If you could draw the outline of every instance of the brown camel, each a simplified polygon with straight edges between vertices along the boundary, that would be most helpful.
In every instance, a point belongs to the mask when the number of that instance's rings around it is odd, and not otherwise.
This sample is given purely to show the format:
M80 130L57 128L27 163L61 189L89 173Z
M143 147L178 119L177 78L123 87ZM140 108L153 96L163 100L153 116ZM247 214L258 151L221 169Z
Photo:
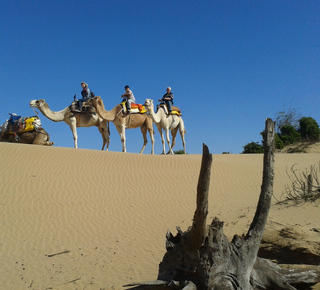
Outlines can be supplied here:
M16 134L18 135L17 141L14 135L7 132L1 132L0 135L0 142L4 142L21 143L28 144L43 145L52 146L54 143L50 141L50 136L43 128L39 128L36 130L30 131Z
M38 100L30 100L30 107L39 109L42 113L45 116L49 119L55 122L59 122L63 121L70 126L73 135L74 141L74 147L78 149L77 142L78 137L77 132L77 127L89 127L94 126L98 127L100 133L101 133L103 140L102 151L106 144L106 150L108 151L110 141L109 132L109 124L97 115L91 114L77 113L71 112L70 108L68 107L60 111L52 111L44 99Z
M122 144L122 152L126 152L126 146L125 142L126 140L125 133L125 129L129 129L136 128L140 127L143 137L144 143L140 153L144 153L143 152L148 141L147 138L147 131L149 132L152 146L151 154L154 154L154 138L153 123L151 118L146 114L139 114L141 113L127 115L123 113L121 105L119 104L110 111L106 111L102 99L98 96L87 101L86 104L91 105L95 108L100 117L107 122L111 122L115 125L120 137Z

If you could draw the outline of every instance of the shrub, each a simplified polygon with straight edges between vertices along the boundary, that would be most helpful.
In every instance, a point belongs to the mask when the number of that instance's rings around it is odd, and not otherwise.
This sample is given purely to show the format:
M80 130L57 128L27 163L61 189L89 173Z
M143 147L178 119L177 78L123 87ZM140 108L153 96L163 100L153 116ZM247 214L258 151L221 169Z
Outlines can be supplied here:
M182 149L181 149L177 151L174 151L174 154L184 154L184 150Z
M311 117L302 117L299 121L300 125L300 129L299 130L302 137L302 138L312 140L318 140L320 135L320 131L318 123Z
M278 134L276 132L275 137L275 148L278 149L282 149L284 148L284 144L282 140L280 138Z
M242 147L244 148L244 149L242 153L244 154L257 153L263 153L264 151L263 146L258 143L259 142L255 142L251 141L253 142L249 143Z
M286 125L281 128L281 133L279 136L279 137L282 141L284 145L287 145L295 143L299 141L301 136L299 132L292 126L288 125Z
M320 199L320 162L317 165L311 166L303 171L295 169L295 164L291 168L291 173L290 175L287 169L287 174L289 178L291 183L285 187L285 189L282 195L284 199L283 201L279 201L279 203L284 203L288 201L291 201L296 204L307 201L314 202Z

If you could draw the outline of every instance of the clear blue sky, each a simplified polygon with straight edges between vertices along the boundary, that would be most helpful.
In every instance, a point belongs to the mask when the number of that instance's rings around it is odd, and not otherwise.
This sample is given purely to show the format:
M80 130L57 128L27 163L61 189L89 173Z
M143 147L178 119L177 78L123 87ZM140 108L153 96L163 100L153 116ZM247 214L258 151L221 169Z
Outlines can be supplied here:
M85 80L96 94L101 96L108 110L112 109L119 101L125 85L130 85L138 103L144 103L145 98L151 98L156 102L165 92L167 86L171 86L175 97L175 103L182 111L187 133L186 138L187 154L202 154L202 143L207 144L212 153L219 154L225 151L236 154L242 152L244 145L252 141L261 142L260 132L264 129L265 117L274 118L276 113L290 107L298 110L302 116L312 116L319 124L320 62L320 1L272 1L188 1L131 0L81 1L62 0L56 1L29 1L1 0L0 5L1 15L0 44L0 62L1 98L0 115L3 123L12 111L23 116L35 115L28 102L33 99L45 99L52 110L57 111L69 106L75 94L80 95L81 90L80 83ZM42 125L50 134L55 146L72 148L74 144L70 128L64 123L54 123L40 114ZM96 127L78 129L78 148L101 150L102 140ZM139 129L127 130L127 152L138 153L142 146L142 137ZM110 151L121 152L121 142L114 125L110 123L111 133ZM156 130L155 154L161 154L161 140ZM183 148L178 134L175 151ZM150 141L144 151L149 155L151 148Z

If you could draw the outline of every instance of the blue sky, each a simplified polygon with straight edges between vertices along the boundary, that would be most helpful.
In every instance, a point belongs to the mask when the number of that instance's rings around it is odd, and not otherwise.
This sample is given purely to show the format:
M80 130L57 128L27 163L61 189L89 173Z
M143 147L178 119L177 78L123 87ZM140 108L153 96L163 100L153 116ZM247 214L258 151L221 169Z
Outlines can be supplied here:
M0 114L3 123L12 111L23 116L35 115L28 102L33 99L45 99L52 110L58 111L70 105L74 95L80 96L80 82L85 81L94 92L102 97L107 110L111 110L120 100L126 84L130 85L138 103L144 103L145 98L151 98L156 102L165 92L167 86L171 85L175 103L182 111L187 132L186 139L187 154L202 154L202 143L206 143L213 154L228 152L236 154L242 152L244 145L252 141L260 142L266 116L274 118L277 112L294 108L303 116L312 117L319 123L320 91L320 1L213 1L164 1L158 0L64 1L29 1L1 0L0 7L2 13L0 35L1 39L0 54L1 103ZM43 127L48 131L55 146L73 148L74 144L70 128L64 123L54 123L40 114ZM101 150L102 140L96 127L78 129L78 148ZM128 152L138 153L142 146L142 137L139 129L126 130ZM121 152L121 142L114 125L110 123L111 133L110 151ZM161 154L161 140L155 127L155 154ZM183 148L178 134L175 151ZM149 141L144 153L150 154L151 146Z

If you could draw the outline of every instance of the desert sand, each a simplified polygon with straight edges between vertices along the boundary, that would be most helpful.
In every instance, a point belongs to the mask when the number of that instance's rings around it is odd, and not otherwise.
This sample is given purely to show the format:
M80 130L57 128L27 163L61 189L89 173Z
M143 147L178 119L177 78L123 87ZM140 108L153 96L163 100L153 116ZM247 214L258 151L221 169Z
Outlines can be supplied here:
M0 289L123 289L124 284L135 282L155 280L157 276L158 266L165 252L165 235L168 228L175 235L177 225L184 231L191 225L196 203L196 191L202 155L180 155L168 156L112 152L20 144L0 143L0 185L0 222L1 226L0 247ZM208 225L215 215L225 222L224 232L230 240L234 234L246 233L253 217L260 192L262 177L263 154L227 154L213 156L209 202ZM299 154L276 154L275 163L274 200L269 215L268 224L273 224L297 227L307 233L313 228L319 228L319 203L305 204L300 206L276 205L276 199L281 199L285 186L291 183L286 172L296 163L296 169L303 170L320 162L320 153Z

